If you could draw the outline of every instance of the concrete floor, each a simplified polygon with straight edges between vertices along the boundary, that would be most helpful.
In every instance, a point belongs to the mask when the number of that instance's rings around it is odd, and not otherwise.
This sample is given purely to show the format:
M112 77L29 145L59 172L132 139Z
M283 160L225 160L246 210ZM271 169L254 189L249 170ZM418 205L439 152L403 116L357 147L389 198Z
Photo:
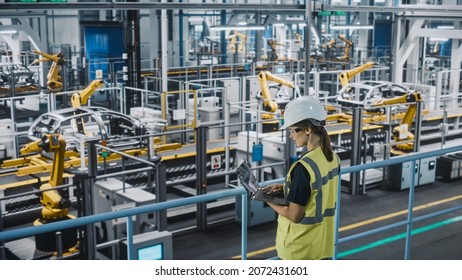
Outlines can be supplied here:
M405 220L407 216L406 212L400 212L408 208L409 191L398 191L381 188L369 189L365 195L354 195L342 194L340 217L340 238L351 236L355 234ZM417 231L412 235L409 258L413 259L458 260L462 259L462 226L462 211L457 211L414 224L413 229ZM222 259L230 259L239 258L241 250L241 225L236 221L210 227L204 232L197 231L179 234L175 234L173 239L174 259L189 260ZM339 259L401 260L405 258L405 238L406 226L401 226L390 230L360 239L340 244L339 249ZM415 210L413 216L417 217L459 205L462 201L462 179L449 182L438 181L434 183L422 186L416 188L414 204ZM274 245L276 222L270 222L248 228L248 259L266 259L276 256Z

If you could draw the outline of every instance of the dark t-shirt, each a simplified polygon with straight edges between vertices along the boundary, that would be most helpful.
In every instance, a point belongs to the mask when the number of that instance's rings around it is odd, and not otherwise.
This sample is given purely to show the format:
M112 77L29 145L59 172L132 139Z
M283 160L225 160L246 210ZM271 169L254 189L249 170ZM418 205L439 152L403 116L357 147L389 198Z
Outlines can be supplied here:
M295 203L301 206L306 206L310 197L311 193L310 182L310 175L306 169L301 163L297 163L295 167L292 169L291 180L291 186L290 191L287 198L288 201Z

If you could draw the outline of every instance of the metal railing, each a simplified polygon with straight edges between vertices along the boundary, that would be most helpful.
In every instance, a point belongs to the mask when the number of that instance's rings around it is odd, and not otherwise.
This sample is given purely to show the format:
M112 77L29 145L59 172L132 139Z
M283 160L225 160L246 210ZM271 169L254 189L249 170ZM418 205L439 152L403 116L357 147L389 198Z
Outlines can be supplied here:
M412 224L416 222L431 218L462 209L462 205L414 218L413 215L414 195L415 185L414 168L410 168L410 173L411 179L409 193L407 216L406 220L391 224L343 238L339 238L340 210L341 201L339 198L336 208L335 245L335 251L333 259L337 259L339 253L338 248L340 244L355 240L392 229L400 226L407 225L406 231L405 252L404 258L406 261L410 257ZM412 162L411 166L415 166L417 160L432 157L440 156L446 154L457 152L462 150L462 146L456 146L435 151L425 152L402 156L383 161L379 161L361 165L346 167L342 169L339 175L357 172L364 170L384 167L407 162ZM341 191L341 180L339 180L338 197L340 197Z
M237 187L232 189L175 200L137 207L108 213L104 213L88 216L36 226L8 230L0 232L0 244L6 241L14 240L39 234L67 229L96 223L114 219L118 219L128 217L127 221L132 221L132 216L164 210L171 208L207 202L218 199L241 195L243 200L241 215L241 255L243 260L247 259L247 220L248 206L246 202L248 198L246 192L243 187ZM414 218L413 213L414 191L415 184L414 180L414 176L411 176L411 185L409 191L409 196L408 215L406 220L343 238L339 238L338 233L339 232L341 200L339 198L336 211L337 211L335 231L335 250L334 259L337 259L338 253L338 246L343 243L361 238L392 229L403 225L407 226L405 249L405 254L404 259L409 259L410 253L412 223L431 218L462 209L462 205ZM397 157L384 161L379 161L361 165L342 168L340 175L361 171L367 169L383 167L406 162L415 162L420 159L442 155L457 152L462 150L462 146L456 146L435 151L419 153L405 156ZM127 247L127 255L129 259L133 258L132 252L133 240L133 227L132 223L127 223L127 240L129 245ZM264 186L282 182L283 178L274 180L263 182ZM338 194L340 198L341 193L340 182Z

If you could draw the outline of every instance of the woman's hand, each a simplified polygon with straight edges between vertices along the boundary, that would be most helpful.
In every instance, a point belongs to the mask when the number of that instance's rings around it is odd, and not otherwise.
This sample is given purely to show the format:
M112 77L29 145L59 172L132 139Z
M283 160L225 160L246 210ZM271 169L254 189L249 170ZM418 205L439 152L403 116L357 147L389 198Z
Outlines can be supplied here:
M261 189L267 193L270 193L283 192L283 186L285 185L281 184L274 184L263 188Z

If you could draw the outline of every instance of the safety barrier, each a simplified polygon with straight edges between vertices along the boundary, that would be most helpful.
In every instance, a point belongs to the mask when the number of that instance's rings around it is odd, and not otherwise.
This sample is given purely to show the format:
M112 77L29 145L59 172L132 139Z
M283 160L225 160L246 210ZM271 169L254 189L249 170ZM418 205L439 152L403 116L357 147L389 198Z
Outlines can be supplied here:
M407 225L406 233L405 252L404 259L406 260L410 258L411 237L412 225L413 223L462 209L462 206L453 207L448 209L415 218L413 216L414 194L415 184L414 171L411 167L409 176L411 177L409 192L407 220L391 224L386 226L363 232L343 238L338 238L340 219L340 209L341 201L339 198L336 209L335 246L335 253L333 259L337 259L339 253L338 248L339 244L365 237L392 229L400 226ZM417 160L456 152L462 150L462 146L456 146L435 151L417 153L393 158L385 161L379 161L366 164L342 168L340 174L346 174L374 168L379 168L406 162L413 162L411 166L415 166ZM341 189L341 182L339 181L338 197L340 197Z
M171 208L212 201L217 199L241 195L243 200L241 215L241 253L242 259L247 259L247 202L247 195L243 187L238 187L228 190L170 201L107 213L99 214L37 226L8 230L0 232L0 244L6 241L14 240L35 235L92 224L109 220L128 217L128 221L132 221L132 216L164 210ZM338 231L340 220L339 215L336 216L336 223L335 238L336 242L334 259L337 259L339 244L354 240L404 225L407 225L406 244L404 259L409 259L410 244L412 224L415 222L441 215L462 209L462 206L453 207L448 209L415 218L413 218L413 211L412 207L414 199L414 176L412 176L411 185L409 191L409 195L408 216L406 220L383 227L368 231L344 238L338 238ZM419 153L405 156L397 157L384 161L374 162L362 165L342 168L340 173L343 174L358 172L366 169L383 167L406 162L414 162L420 159L452 153L462 150L462 146L456 146L435 151ZM132 223L127 223L127 255L129 259L133 259L132 253L133 239L133 229ZM264 185L269 185L282 182L282 178L261 183ZM339 213L341 204L339 199L337 206L337 213ZM341 193L339 182L339 198Z

